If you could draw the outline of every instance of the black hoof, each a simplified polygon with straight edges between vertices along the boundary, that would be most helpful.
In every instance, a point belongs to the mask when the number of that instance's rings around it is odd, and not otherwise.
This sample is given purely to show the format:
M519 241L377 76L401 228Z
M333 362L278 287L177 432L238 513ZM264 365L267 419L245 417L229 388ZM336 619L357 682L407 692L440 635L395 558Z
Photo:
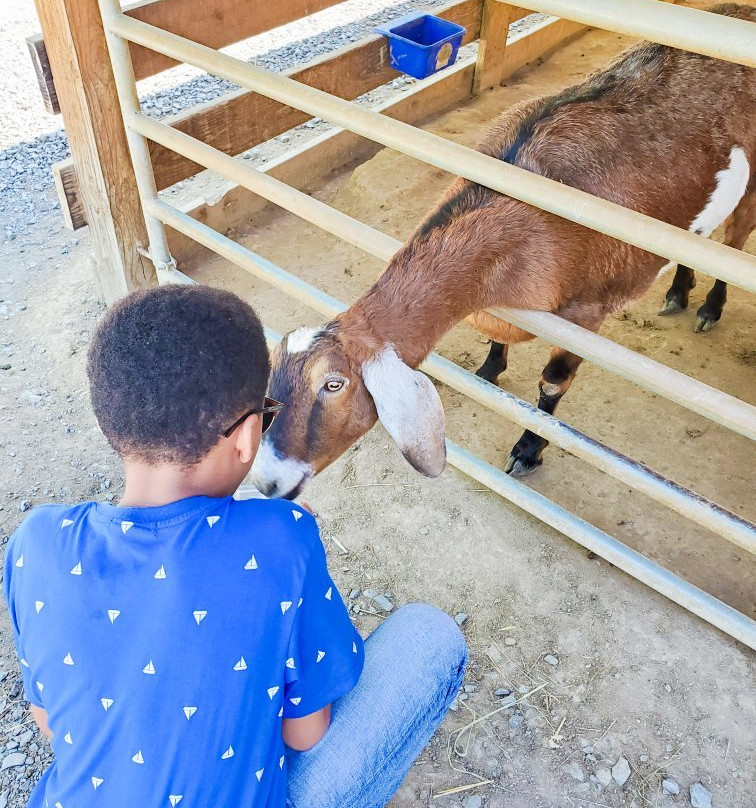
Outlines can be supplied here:
M502 371L498 368L492 367L486 361L475 373L475 375L495 385L498 383L498 379Z
M505 466L505 472L513 477L520 478L528 476L535 472L542 463L542 459L533 460L522 458L517 458L513 455L510 455Z
M722 312L708 304L704 304L699 309L697 313L697 320L694 329L696 333L709 331L714 327L719 320Z
M679 297L675 296L666 300L663 306L657 314L661 316L665 316L675 314L685 310L687 307L688 303L687 299L683 301Z

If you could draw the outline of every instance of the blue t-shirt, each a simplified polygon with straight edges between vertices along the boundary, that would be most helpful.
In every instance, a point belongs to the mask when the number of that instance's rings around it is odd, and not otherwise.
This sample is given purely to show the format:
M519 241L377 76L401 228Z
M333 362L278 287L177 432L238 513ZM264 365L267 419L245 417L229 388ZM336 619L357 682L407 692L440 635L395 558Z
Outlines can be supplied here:
M55 760L33 792L29 804L35 808L172 808L284 808L286 792L286 762L280 721L313 713L355 687L364 661L363 644L327 571L324 551L313 516L288 501L217 499L199 496L155 508L124 508L93 503L35 508L11 539L7 550L4 583L28 701L48 711Z

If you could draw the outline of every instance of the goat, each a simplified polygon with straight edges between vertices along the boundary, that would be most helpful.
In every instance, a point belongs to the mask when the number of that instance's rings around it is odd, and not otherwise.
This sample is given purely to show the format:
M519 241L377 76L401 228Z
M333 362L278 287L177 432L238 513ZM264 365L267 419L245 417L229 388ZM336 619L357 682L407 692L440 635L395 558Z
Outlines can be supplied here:
M444 415L439 396L430 380L416 369L444 333L465 318L493 341L489 355L477 374L494 383L506 366L508 346L533 336L484 312L491 305L550 311L595 332L608 314L645 293L665 263L664 259L458 177L432 213L390 261L381 277L352 307L322 329L301 329L287 335L274 353L270 395L288 405L264 440L252 474L258 488L269 495L295 497L309 478L327 466L380 419L412 466L430 477L440 474L445 464ZM479 151L707 237L728 217L725 242L740 250L756 224L756 184L751 168L756 160L756 83L751 69L655 44L643 43L627 51L606 69L560 94L521 103L500 116ZM581 358L559 347L553 349L540 381L539 408L552 414L573 380ZM547 441L527 430L512 450L505 469L516 476L532 472L540 464ZM692 270L679 266L662 313L685 309L694 280ZM720 318L726 286L718 280L698 314L697 330L707 330ZM756 8L729 4L715 7L713 11L756 22Z

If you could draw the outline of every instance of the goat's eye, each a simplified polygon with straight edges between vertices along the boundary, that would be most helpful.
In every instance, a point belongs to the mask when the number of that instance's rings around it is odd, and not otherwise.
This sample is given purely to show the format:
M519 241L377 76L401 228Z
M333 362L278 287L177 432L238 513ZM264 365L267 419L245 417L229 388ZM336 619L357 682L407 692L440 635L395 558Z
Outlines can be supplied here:
M345 381L340 379L330 379L325 382L324 388L327 392L332 393L336 393L342 390L345 385Z

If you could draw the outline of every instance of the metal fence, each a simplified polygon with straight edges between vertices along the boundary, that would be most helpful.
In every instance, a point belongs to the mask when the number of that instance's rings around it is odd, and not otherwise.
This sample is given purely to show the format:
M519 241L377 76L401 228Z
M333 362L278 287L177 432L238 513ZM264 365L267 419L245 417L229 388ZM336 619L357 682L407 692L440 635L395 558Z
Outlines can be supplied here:
M186 134L146 116L140 110L127 42L132 42L204 70L420 160L570 220L751 291L756 291L756 258L501 161L124 15L117 0L99 0L137 185L142 201L149 238L149 255L165 281L192 282L177 270L169 252L164 225L175 229L328 317L343 311L346 305L158 198L147 143L150 139L187 157L384 261L401 246L395 239ZM752 553L756 553L756 528L749 522L466 371L433 353L420 367L430 375ZM449 441L448 462L665 596L755 649L756 622ZM756 437L756 408L549 313L498 309L491 313L750 438ZM752 66L756 64L756 25L652 0L628 0L607 4L599 0L526 0L521 6Z

